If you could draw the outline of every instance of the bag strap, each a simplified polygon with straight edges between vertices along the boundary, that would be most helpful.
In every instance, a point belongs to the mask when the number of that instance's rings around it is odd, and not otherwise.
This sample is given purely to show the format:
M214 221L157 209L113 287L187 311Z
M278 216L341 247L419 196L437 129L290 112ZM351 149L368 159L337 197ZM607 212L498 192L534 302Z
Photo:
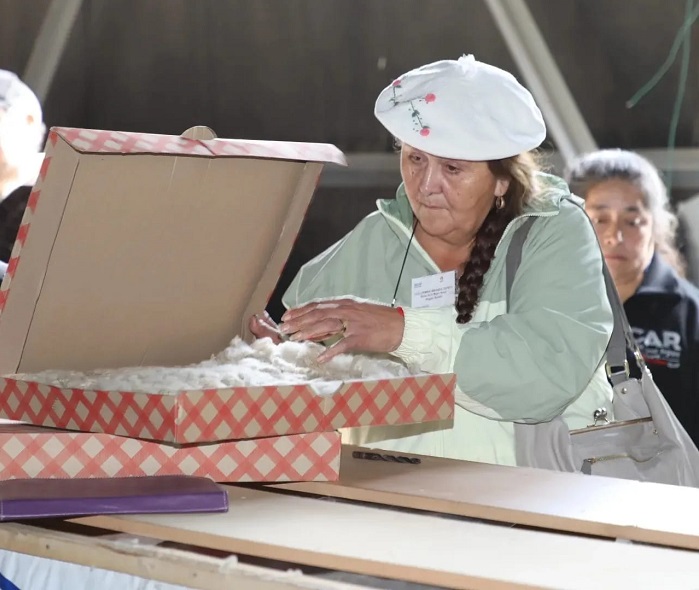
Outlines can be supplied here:
M637 364L642 373L645 369L645 363L635 340L621 301L606 263L602 255L603 272L607 296L613 312L613 329L607 349L607 355L606 368L608 377L613 386L626 381L629 377L629 371L627 357L627 346L633 352ZM511 289L518 269L520 265L524 243L537 217L530 216L515 230L506 255L506 303L509 310ZM582 210L587 220L592 224L583 207L571 199L566 199Z
M523 247L530 230L537 218L534 216L529 216L515 231L513 235L506 254L506 300L507 310L510 306L510 296L512 287L516 274L521 262Z
M607 295L612 308L614 319L614 326L607 350L607 374L613 386L629 379L629 370L627 356L627 347L633 351L639 369L643 372L645 364L635 340L621 301L606 263L603 258L603 270Z

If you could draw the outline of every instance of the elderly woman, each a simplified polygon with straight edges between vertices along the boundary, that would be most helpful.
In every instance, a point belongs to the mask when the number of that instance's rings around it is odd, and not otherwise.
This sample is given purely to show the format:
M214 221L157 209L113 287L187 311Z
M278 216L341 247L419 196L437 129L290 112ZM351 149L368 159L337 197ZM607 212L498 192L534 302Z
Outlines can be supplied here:
M374 111L379 121L401 142L400 167L403 180L394 200L378 201L378 211L365 218L352 232L302 268L283 298L287 309L280 329L294 340L337 340L320 356L320 361L348 351L387 353L424 372L453 372L457 375L456 409L453 423L349 429L342 440L388 450L515 465L514 422L537 423L562 414L572 429L592 424L594 409L609 405L611 393L602 365L612 326L612 315L605 293L601 256L592 227L561 179L539 173L529 153L546 138L542 116L529 92L508 73L467 56L423 66L398 78L379 95ZM508 305L506 299L505 254L514 231L528 215L537 217L528 237ZM251 321L251 330L259 336L272 335L274 327L257 318Z
M571 164L568 174L573 190L585 199L586 210L594 223L603 252L641 351L652 372L654 379L678 418L695 442L699 443L699 312L699 290L683 278L682 259L675 246L676 217L670 212L667 191L656 168L639 154L620 150L602 150L582 156Z

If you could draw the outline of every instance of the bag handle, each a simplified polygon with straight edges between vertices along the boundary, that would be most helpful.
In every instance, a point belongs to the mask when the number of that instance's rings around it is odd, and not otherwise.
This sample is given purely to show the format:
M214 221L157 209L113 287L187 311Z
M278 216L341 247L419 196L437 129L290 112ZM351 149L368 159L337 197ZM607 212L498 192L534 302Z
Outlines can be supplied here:
M629 376L629 370L626 352L628 347L633 353L637 364L641 372L645 371L646 366L635 339L616 288L603 256L602 257L603 272L607 296L613 312L613 329L607 349L607 358L606 365L607 375L613 386L628 380ZM523 246L534 223L539 218L535 216L529 216L515 231L506 254L506 303L509 310L511 289L522 258ZM570 198L565 198L570 202L582 210L591 225L591 221L585 212L584 208Z

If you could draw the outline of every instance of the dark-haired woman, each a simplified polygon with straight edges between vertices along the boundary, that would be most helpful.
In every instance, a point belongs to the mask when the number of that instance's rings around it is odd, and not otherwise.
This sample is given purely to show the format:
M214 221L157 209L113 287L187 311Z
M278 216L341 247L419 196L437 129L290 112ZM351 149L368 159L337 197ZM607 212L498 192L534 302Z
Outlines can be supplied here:
M676 245L675 235L677 219L671 210L667 189L654 165L637 153L619 149L605 149L582 155L570 163L569 180L571 186L585 201L585 208L593 222L608 266L640 350L653 375L654 380L676 415L696 444L699 444L699 308L699 289L684 279L684 263ZM632 374L637 370L631 362Z
M388 353L425 372L453 372L457 374L456 410L453 423L357 428L344 431L343 441L384 449L503 464L515 464L514 422L537 423L562 414L572 429L592 425L595 408L610 407L611 391L603 367L613 317L605 293L601 254L592 228L562 180L539 172L529 152L545 139L545 125L531 95L508 73L466 56L423 66L400 77L383 91L376 102L376 116L402 144L400 162L403 181L394 199L384 201L348 235L302 268L283 298L287 309L280 329L295 340L337 340L320 357L321 362L345 351ZM529 234L507 306L504 256L514 231L526 216L539 216ZM274 326L254 317L250 327L257 336L273 336Z

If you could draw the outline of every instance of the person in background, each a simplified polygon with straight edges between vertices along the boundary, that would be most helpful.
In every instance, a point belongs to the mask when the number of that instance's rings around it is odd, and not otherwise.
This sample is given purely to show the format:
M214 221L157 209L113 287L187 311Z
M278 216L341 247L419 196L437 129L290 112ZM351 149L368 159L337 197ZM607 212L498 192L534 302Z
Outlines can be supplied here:
M682 248L682 252L686 262L686 279L696 286L699 286L699 195L694 195L689 198L682 200L677 206L677 215L679 223L678 234L679 238L678 241Z
M42 157L40 152L45 133L41 105L35 94L12 72L0 69L0 264L0 279L4 274L11 252Z
M618 149L608 149L585 154L570 164L567 175L572 191L584 198L586 211L594 223L604 255L640 349L660 390L695 443L699 445L699 289L683 278L684 265L675 243L677 219L670 209L667 191L658 171L649 161L635 153Z
M401 144L400 167L403 181L394 198L378 202L378 211L364 218L347 236L302 267L282 300L288 309L279 328L293 340L337 341L319 356L321 362L343 352L389 353L422 372L457 374L456 407L453 423L356 428L343 431L343 441L395 451L511 465L516 464L515 423L538 423L562 415L571 429L592 425L594 411L603 405L611 409L611 390L604 371L605 352L614 324L602 274L602 259L591 224L561 179L539 172L531 153L547 136L543 118L531 94L509 73L468 56L424 65L397 78L379 94L374 115ZM537 217L523 248L522 259L507 304L505 255L515 230L529 217ZM258 337L279 338L277 328L267 316L251 317L250 330Z

